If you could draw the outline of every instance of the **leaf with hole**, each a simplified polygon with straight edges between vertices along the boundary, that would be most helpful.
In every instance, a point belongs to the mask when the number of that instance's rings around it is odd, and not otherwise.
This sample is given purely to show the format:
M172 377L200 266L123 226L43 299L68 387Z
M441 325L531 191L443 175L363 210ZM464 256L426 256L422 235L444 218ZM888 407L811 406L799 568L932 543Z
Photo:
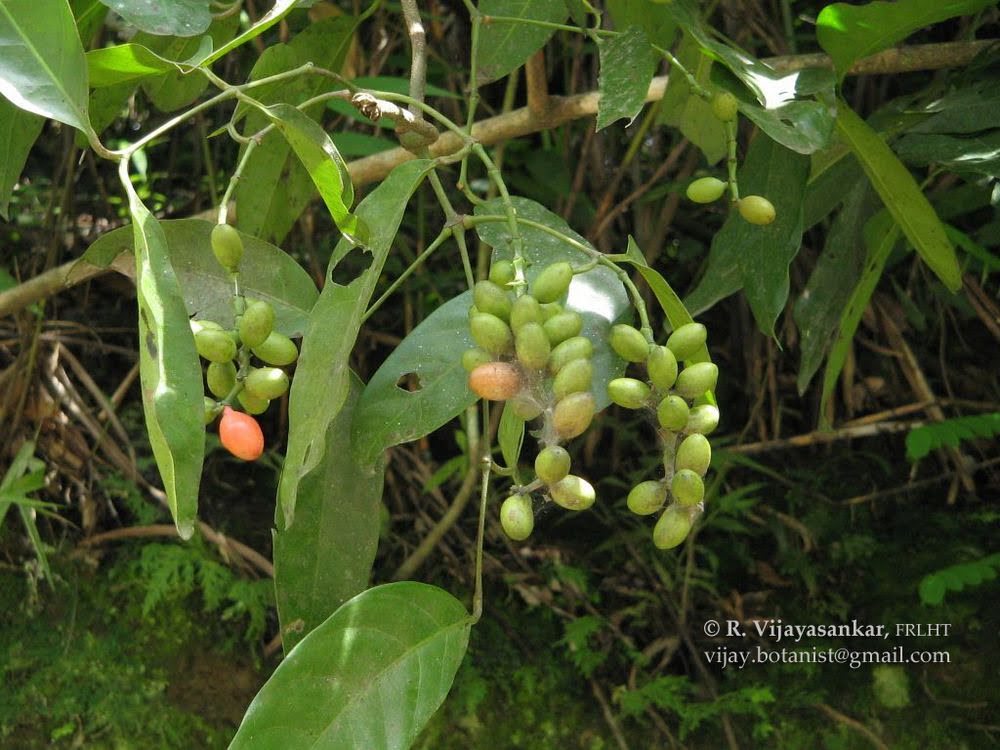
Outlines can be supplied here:
M229 750L342 750L346 748L377 748L381 750L406 750L444 700L466 651L472 619L458 600L439 588L416 582L398 582L370 588L349 601L299 643L284 659L251 703Z

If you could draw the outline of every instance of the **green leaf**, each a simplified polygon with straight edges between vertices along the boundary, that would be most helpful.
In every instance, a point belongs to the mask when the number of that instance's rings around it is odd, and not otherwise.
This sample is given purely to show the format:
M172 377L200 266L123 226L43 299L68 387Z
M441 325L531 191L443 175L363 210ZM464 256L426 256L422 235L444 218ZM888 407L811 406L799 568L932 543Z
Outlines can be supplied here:
M352 373L349 393L342 410L329 426L326 438L326 452L316 471L307 476L300 485L296 508L297 522L290 529L273 531L273 553L276 597L284 650L286 654L306 635L317 627L345 602L367 588L377 548L380 524L379 511L383 485L383 465L364 466L353 460L350 435L355 406L364 384Z
M325 445L328 428L339 413L348 395L350 370L348 361L364 316L410 197L433 165L428 160L414 160L400 165L359 204L356 214L373 230L367 249L372 255L370 266L346 287L328 277L321 293L310 314L296 371L290 390L288 445L280 479L278 496L285 528L291 529L300 482L319 465L326 454ZM352 246L343 238L335 249L334 259L342 258Z
M166 244L170 263L180 285L188 315L200 319L212 320L227 328L234 326L232 301L233 283L231 277L217 262L211 250L210 237L214 223L198 219L182 219L159 222ZM292 258L278 247L241 232L245 252L241 264L241 290L245 296L270 302L275 310L275 328L286 335L293 336L303 333L311 309L318 297L316 286L309 274ZM106 268L123 253L134 251L134 237L131 227L123 227L102 236L89 247L81 260Z
M472 620L458 600L441 589L421 583L402 582L373 587L349 601L310 634L283 660L252 702L229 750L343 750L347 748L377 748L381 750L406 750L447 695L466 650Z
M129 23L142 31L156 35L167 36L189 37L199 35L207 29L212 19L208 0L171 0L167 3L156 0L100 0Z
M598 43L600 59L599 98L596 129L601 130L620 119L628 119L626 126L631 124L642 109L657 62L645 32L637 26L630 26L621 34L613 37L600 39Z
M856 330L862 315L880 278L887 259L899 237L899 228L886 212L880 212L867 222L865 226L864 235L867 252L864 270L847 303L840 318L836 337L830 352L824 374L822 401L825 404L832 393L844 364Z
M943 603L947 591L961 591L967 586L975 586L997 579L997 572L1000 567L1000 554L991 554L976 560L951 566L934 572L923 577L918 587L918 593L922 604L936 605Z
M892 2L872 2L862 5L835 3L824 7L817 18L817 39L820 45L832 58L839 77L843 77L855 61L893 46L917 30L957 16L970 14L995 4L995 0L896 0Z
M441 427L478 400L467 386L467 374L461 364L461 357L464 351L474 346L468 327L468 310L472 303L471 292L465 292L436 309L408 334L371 377L361 397L355 414L352 442L360 463L366 465L376 463L386 448L418 439ZM410 374L418 376L418 387L413 392L397 385L403 377Z
M497 437L506 466L514 470L516 479L517 468L522 449L525 431L525 421L515 414L508 401L504 406L499 425Z
M780 146L770 139L760 137L753 140L738 176L741 193L763 195L775 205L776 219L768 226L748 224L733 207L723 226L713 239L707 268L702 279L686 300L686 306L696 314L712 306L719 300L743 287L759 328L767 335L774 335L775 321L785 306L789 288L788 267L800 247L802 232L802 206L809 166L808 158Z
M863 170L850 150L840 143L823 151L813 154L811 172L807 186L803 209L803 230L807 231L825 218L840 205L856 184L864 178Z
M183 108L195 100L209 85L206 77L197 71L184 71L177 69L141 80L142 88L157 109L163 112L170 112ZM165 37L139 32L131 39L132 43L140 45L166 60L181 61L203 60L209 43L203 38L191 37ZM213 21L208 30L212 48L217 48L233 38L239 27L239 15L235 14Z
M664 48L671 48L677 31L677 26L666 8L646 2L638 3L633 0L606 0L605 4L612 17L616 29L622 30L634 25L642 29L652 43ZM583 22L574 20L579 25L586 25L586 18Z
M990 79L973 83L968 86L960 88L934 100L924 107L923 111L932 115L908 130L912 133L964 134L995 128L1000 118L1000 81Z
M90 86L94 88L99 88L141 79L177 69L177 65L169 60L163 58L140 44L130 43L91 50L86 55Z
M237 226L244 231L280 242L316 194L316 189L308 173L280 132L268 133L251 154L235 193L237 206ZM288 43L269 46L255 64L250 75L251 82L295 68L307 62L332 71L340 70L354 34L357 19L353 17L336 17L311 24ZM254 98L264 104L283 103L297 105L340 84L323 76L303 75L293 79L254 90ZM244 132L253 133L264 128L270 120L257 110L245 111L242 104L237 106L234 122L245 114ZM311 117L322 111L322 106L304 110ZM277 189L261 189L261 185L274 185ZM339 149L338 135L334 135L334 142Z
M671 77L662 101L659 118L660 122L675 127L702 151L708 164L714 164L726 156L727 146L725 126L712 112L711 104L694 93L685 77L679 74ZM700 84L706 85L709 81L713 59L702 52L697 42L688 34L684 34L676 56Z
M388 139L360 133L346 132L333 133L331 137L340 154L346 157L361 157L370 155L395 148L398 144Z
M4 51L0 61L0 93L21 109L70 125L85 133L91 132L87 112L88 98L87 69L83 50L72 13L66 0L4 0L0 5L0 46Z
M900 159L916 166L926 166L934 164L959 173L995 177L1000 175L1000 128L975 134L956 137L951 135L916 133L907 134L896 143L896 150Z
M201 63L201 67L207 67L227 54L233 49L253 39L278 22L298 4L300 0L275 0L274 6L250 28L235 38L219 47Z
M95 39L96 33L103 25L108 12L107 6L98 0L70 0L70 5L75 18L79 36L84 48L88 48Z
M801 357L797 381L799 393L803 394L822 361L836 331L843 312L862 272L865 255L865 246L862 229L874 211L872 190L865 181L849 191L843 205L829 230L823 250L800 298L794 306L793 315L799 331Z
M188 540L193 534L197 513L198 495L205 445L205 437L202 372L178 281L170 262L167 239L161 226L142 203L129 180L122 180L128 196L134 234L136 285L139 309L139 347L141 388L146 424L153 452L179 536Z
M34 458L35 442L26 439L22 444L8 466L0 483L0 493L4 493L0 500L0 524L1 526L9 508L17 495L23 494L24 490L17 487L18 480L31 469L31 465L36 459Z
M929 423L913 429L906 436L907 460L914 462L928 455L931 451L946 446L957 447L962 441L976 438L993 439L1000 435L1000 412L954 418L935 423Z
M327 133L320 125L291 104L277 104L267 108L265 112L285 138L307 170L338 228L345 238L355 244L366 244L368 228L349 210L353 199L353 187L346 163Z
M499 79L515 70L546 43L553 34L555 30L530 24L511 22L490 21L481 25L477 58L477 85L482 85ZM569 14L563 0L479 0L479 12L485 16L501 16L555 23L563 23Z
M838 132L857 157L880 197L907 238L923 259L950 291L955 292L961 287L961 274L955 253L934 210L910 173L876 132L861 119L845 102L841 101L838 108L837 125Z
M608 267L600 266L573 277L565 307L580 313L584 321L582 335L592 340L594 347L593 361L594 372L591 392L600 410L610 403L607 393L607 383L624 372L624 362L613 351L607 341L610 326L631 315L631 305L622 283ZM524 244L523 255L530 264L525 274L530 282L546 265L560 261L569 261L575 266L583 265L591 256L569 242L537 228L520 224L519 231ZM563 219L534 201L515 196L512 201L518 217L535 221L592 250L587 240L572 230ZM511 237L505 221L476 224L476 230L481 240L494 248L492 261L512 259ZM503 199L497 198L475 206L475 215L504 215Z
M0 99L0 214L5 220L9 220L8 209L13 190L19 179L28 155L44 124L44 118L18 108L4 99Z
M821 102L815 101L796 100L771 109L765 109L755 104L739 101L739 110L772 139L792 150L802 154L810 154L827 147L830 143L835 124L835 112Z

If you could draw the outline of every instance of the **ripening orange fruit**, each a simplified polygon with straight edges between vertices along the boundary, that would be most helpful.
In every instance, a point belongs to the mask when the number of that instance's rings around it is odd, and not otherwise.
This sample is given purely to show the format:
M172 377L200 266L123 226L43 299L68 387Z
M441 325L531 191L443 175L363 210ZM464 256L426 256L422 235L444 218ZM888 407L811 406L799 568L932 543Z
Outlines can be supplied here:
M252 461L257 459L262 455L264 447L264 438L259 424L252 416L233 410L230 406L225 406L219 428L219 434L222 445L235 456L247 461Z
M469 375L469 388L480 397L494 401L504 401L514 397L521 389L521 378L518 369L510 363L502 362L488 362L475 367Z

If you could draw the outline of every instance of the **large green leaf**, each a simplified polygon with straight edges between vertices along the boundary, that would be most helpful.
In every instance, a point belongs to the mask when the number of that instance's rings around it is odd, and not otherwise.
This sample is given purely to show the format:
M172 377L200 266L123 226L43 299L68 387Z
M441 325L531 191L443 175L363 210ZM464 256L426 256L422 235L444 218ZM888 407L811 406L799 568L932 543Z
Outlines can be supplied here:
M298 4L300 0L275 0L274 4L268 12L258 20L255 24L235 38L220 46L200 64L204 67L209 66L226 55L233 49L256 37L278 22Z
M441 427L478 399L467 387L467 375L460 361L464 351L474 346L468 328L468 310L472 303L471 292L466 292L450 300L426 317L396 348L372 376L361 397L355 414L352 442L360 463L367 465L376 462L386 448L417 439ZM417 390L411 391L397 385L402 377L414 373L418 379Z
M202 372L179 283L169 260L167 239L160 225L140 200L129 180L123 180L133 221L137 292L139 311L139 348L141 389L147 431L178 533L185 540L194 533L205 442Z
M774 140L792 150L802 154L810 154L827 147L830 143L835 124L835 111L821 102L810 100L796 100L768 109L746 102L740 102L739 109L743 114Z
M935 99L922 109L931 116L909 128L910 133L966 134L996 128L1000 119L1000 81L992 78L970 84Z
M817 41L832 58L841 79L855 61L893 46L917 30L956 16L970 14L995 4L995 0L896 0L892 2L877 1L861 5L849 5L845 3L834 3L823 8L817 19Z
M501 78L519 67L534 53L543 46L554 33L552 29L514 22L490 22L480 28L477 60L477 84L482 85ZM568 12L563 0L480 0L479 9L482 14L535 20L552 23L562 23L567 19Z
M458 600L439 588L415 582L399 582L372 588L349 601L297 645L278 667L250 705L229 750L406 750L447 695L466 650L472 619Z
M594 345L592 394L600 410L610 403L607 394L607 382L622 375L625 364L609 346L607 340L611 325L630 315L631 305L622 283L608 267L600 266L573 277L565 307L580 313L584 320L583 335L591 339ZM524 244L523 255L530 264L526 272L529 282L547 265L560 261L568 261L577 266L585 264L589 256L564 240L537 228L520 224L519 229ZM592 249L587 240L572 230L563 219L535 202L521 197L512 197L517 216L540 223ZM476 229L481 240L494 248L493 260L512 260L511 238L506 221L476 224ZM498 198L476 206L475 215L504 215L503 200Z
M775 321L785 305L789 288L788 267L800 247L802 231L802 204L809 166L809 158L784 148L766 137L758 137L753 141L739 173L740 190L742 195L760 194L775 204L776 220L764 227L747 223L734 208L713 240L707 268L702 279L686 300L687 307L696 314L743 287L759 327L768 335L773 335Z
M851 151L844 144L839 143L823 151L813 154L810 175L806 188L803 210L803 230L807 231L825 218L842 203L852 188L864 178L863 170Z
M924 261L951 291L956 292L961 286L961 275L956 255L933 208L910 173L880 136L841 100L836 121L838 132L857 157L880 197L907 238Z
M284 650L286 654L306 635L317 627L345 602L367 588L378 542L380 501L383 484L383 464L362 465L353 459L351 447L351 426L356 403L364 385L352 373L349 394L342 410L328 428L325 456L316 471L306 477L300 486L296 508L297 522L290 529L273 532L273 551L276 597Z
M959 173L968 173L993 177L1000 175L1000 128L988 131L960 136L932 133L913 133L905 135L895 145L899 158L908 163L917 166L938 165Z
M684 76L678 74L671 76L661 105L659 121L676 128L701 150L709 164L716 164L726 155L727 145L725 126L712 112L711 104L695 94ZM713 59L703 53L700 47L690 34L685 34L677 51L677 58L692 74L700 84L706 85L709 80Z
M140 44L128 43L89 51L86 55L90 87L99 88L141 79L178 69L172 61L163 58Z
M622 30L634 25L642 29L653 43L663 48L670 48L676 35L677 26L667 9L648 2L639 3L634 0L606 0L605 5L613 20L615 28ZM574 22L584 26L587 21L581 22L574 18Z
M0 93L21 109L65 123L86 133L91 132L87 112L88 98L87 68L74 17L66 0L4 0L0 5L0 49L4 49L0 61Z
M197 219L161 221L159 225L165 238L171 266L179 281L188 314L195 318L213 320L226 328L234 325L234 313L231 299L233 284L229 274L217 262L211 250L210 236L214 223ZM245 296L270 302L275 310L275 328L284 334L292 336L303 333L311 309L319 295L315 284L306 271L281 249L249 235L242 234L245 252L241 264L241 290ZM124 227L102 236L88 248L82 259L95 265L107 268L122 252L133 252L134 240L132 228Z
M308 173L281 133L272 131L267 134L251 154L236 189L237 225L243 230L261 237L281 241L317 192ZM307 62L329 70L340 71L358 21L353 17L337 17L313 23L286 44L278 44L268 47L254 65L249 80L257 80L298 67ZM253 90L254 99L265 104L283 103L297 105L337 85L333 80L322 76L306 75ZM233 120L246 116L241 128L249 134L258 132L270 122L262 113L238 106ZM274 189L261 189L261 185L274 185Z
M267 108L266 113L288 142L309 174L333 219L343 236L354 244L365 244L369 231L364 223L350 209L353 199L353 186L346 163L327 133L321 126L294 106L286 104L278 104Z
M21 174L28 155L44 124L44 118L16 107L6 100L0 98L0 216L7 220L11 193Z
M900 235L899 228L887 212L879 212L865 224L864 235L866 250L866 258L863 272L840 316L836 337L832 346L824 373L821 401L826 402L832 393L847 357L857 327L881 276L886 262Z
M339 413L348 395L350 371L348 361L364 316L410 197L433 165L428 160L416 160L400 165L358 205L357 214L372 230L367 248L372 257L369 267L357 278L346 286L337 283L328 277L321 293L310 314L296 371L290 391L288 445L280 479L278 496L285 528L291 528L300 485L305 477L320 465L326 453L326 438L329 426ZM348 252L351 244L343 238L335 250L335 258L340 258Z
M865 246L862 230L875 208L874 196L867 182L861 182L848 192L842 208L834 220L827 235L824 248L801 296L794 306L793 315L799 331L801 357L797 381L800 394L804 393L830 346L844 310L861 274L865 257Z
M212 19L208 0L170 0L166 2L159 0L100 0L128 22L142 31L157 35L187 37L199 35L207 29Z
M624 117L630 125L643 107L650 82L655 71L657 61L645 32L637 26L631 26L619 35L599 41L600 68L599 85L600 98L598 107L596 127L598 131Z

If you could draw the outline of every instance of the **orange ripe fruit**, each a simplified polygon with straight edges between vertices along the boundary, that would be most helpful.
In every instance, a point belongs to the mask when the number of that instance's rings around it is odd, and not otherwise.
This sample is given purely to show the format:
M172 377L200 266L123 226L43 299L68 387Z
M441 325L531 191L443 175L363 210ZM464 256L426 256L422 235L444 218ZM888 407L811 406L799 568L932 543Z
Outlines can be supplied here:
M222 445L231 453L238 458L249 461L255 460L262 455L264 447L264 438L259 424L252 416L233 410L230 406L225 406L219 428L219 434Z
M510 399L521 390L521 379L518 369L510 363L502 362L488 362L475 367L469 375L469 388L480 397L494 401L502 401Z

